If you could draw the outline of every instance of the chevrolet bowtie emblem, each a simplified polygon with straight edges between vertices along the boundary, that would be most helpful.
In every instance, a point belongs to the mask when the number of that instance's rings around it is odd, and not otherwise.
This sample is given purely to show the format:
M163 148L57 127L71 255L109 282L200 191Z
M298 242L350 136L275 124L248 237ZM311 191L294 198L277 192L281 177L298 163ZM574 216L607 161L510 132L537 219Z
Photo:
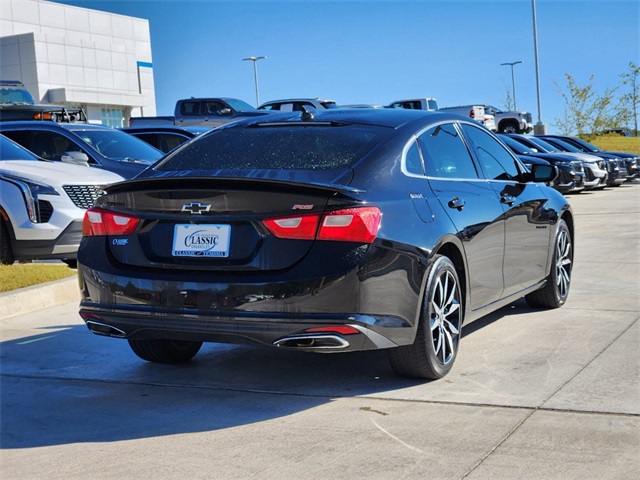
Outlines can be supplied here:
M192 214L202 214L202 212L206 212L210 211L211 205L207 204L202 204L198 202L191 202L191 203L183 205L181 211L184 212L189 212Z

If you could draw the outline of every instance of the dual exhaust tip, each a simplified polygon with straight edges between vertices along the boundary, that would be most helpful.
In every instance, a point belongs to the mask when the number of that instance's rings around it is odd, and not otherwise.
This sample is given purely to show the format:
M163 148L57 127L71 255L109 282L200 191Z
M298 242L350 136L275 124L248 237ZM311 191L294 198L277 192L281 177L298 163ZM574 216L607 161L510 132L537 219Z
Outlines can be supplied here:
M273 343L274 346L291 349L297 349L302 350L306 349L321 350L332 350L343 349L349 347L349 343L343 338L337 335L324 334L322 335L306 335L286 337L278 340Z

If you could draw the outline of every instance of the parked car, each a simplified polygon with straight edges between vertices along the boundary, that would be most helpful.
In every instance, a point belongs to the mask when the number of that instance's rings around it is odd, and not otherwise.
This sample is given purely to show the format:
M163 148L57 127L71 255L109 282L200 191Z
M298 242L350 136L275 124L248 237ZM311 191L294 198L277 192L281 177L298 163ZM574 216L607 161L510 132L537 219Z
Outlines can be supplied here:
M167 126L137 126L135 127L125 127L119 129L144 141L165 154L187 141L211 130L211 128L200 126L185 127Z
M542 160L556 166L559 172L558 176L552 184L553 188L562 193L577 193L585 189L585 177L582 165L580 161L573 157L555 153L536 151L519 141L510 134L498 134L498 136L509 148L514 153L526 164L538 163L533 160L525 161L524 158Z
M498 130L496 125L495 118L483 105L463 105L463 106L439 108L439 111L458 114L470 117L483 125L492 131L496 132Z
M68 163L88 164L93 167L113 172L125 178L131 178L138 174L162 156L161 152L139 139L111 127L89 124L59 124L52 122L25 122L0 122L0 132L36 155L43 159Z
M607 182L607 186L618 186L626 181L626 172L624 164L620 159L613 155L603 154L598 154L597 156L607 161L607 169L608 173ZM546 152L561 152L561 150L548 142L541 136L519 136L518 140L526 142L534 148Z
M262 104L258 107L258 110L265 111L277 111L282 112L301 111L304 106L309 106L319 110L340 108L335 101L321 98L298 98L294 99L286 99L269 101Z
M266 115L266 112L259 112L252 106L240 99L224 97L193 98L181 99L176 102L173 116L130 117L128 126L146 126L173 125L182 127L189 126L205 126L211 128L236 121L241 118Z
M527 133L533 130L532 116L531 113L524 111L504 111L493 106L489 105L484 105L486 111L494 116L498 132L505 133Z
M558 138L541 137L536 138L543 138L545 142L553 146L561 152L570 154L580 159L583 163L585 174L585 185L587 189L604 189L607 185L608 174L607 161L604 159L595 155L585 153L569 143Z
M61 259L70 264L74 264L81 237L81 226L86 209L92 206L106 185L123 180L121 176L106 171L80 166L42 160L4 136L0 134L0 264L12 264L16 260Z
M586 141L578 137L556 136L541 136L546 140L553 138L558 138L575 146L583 152L599 156L604 158L608 158L618 160L619 165L624 172L627 182L640 177L640 156L626 152L609 151L605 151Z
M72 107L61 105L50 105L37 103L31 94L22 82L13 80L0 80L0 121L30 120L64 122L86 122L87 118L82 108Z
M463 116L399 109L352 109L280 114L238 122L218 129L178 149L133 180L111 186L86 215L78 262L82 299L79 313L93 333L126 339L136 355L150 362L175 363L191 360L204 341L253 343L295 350L325 352L388 349L391 365L400 376L438 379L450 371L457 355L462 326L524 296L531 306L554 308L565 304L570 288L574 241L572 209L563 195L537 182L553 181L558 171L552 166L534 165L531 172L488 130Z

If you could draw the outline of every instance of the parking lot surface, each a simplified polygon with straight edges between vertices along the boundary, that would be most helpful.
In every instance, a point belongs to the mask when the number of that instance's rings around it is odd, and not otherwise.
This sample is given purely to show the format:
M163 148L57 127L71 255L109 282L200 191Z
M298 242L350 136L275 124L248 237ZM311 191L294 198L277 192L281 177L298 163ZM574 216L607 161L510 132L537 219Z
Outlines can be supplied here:
M569 197L576 216L576 251L570 298L559 310L530 310L522 300L466 327L455 367L446 378L429 384L395 377L383 352L322 355L246 346L207 344L193 362L179 366L152 365L139 360L124 341L95 336L86 329L73 302L0 320L0 477L4 479L199 478L394 479L399 478L464 479L631 479L640 475L640 304L640 183Z

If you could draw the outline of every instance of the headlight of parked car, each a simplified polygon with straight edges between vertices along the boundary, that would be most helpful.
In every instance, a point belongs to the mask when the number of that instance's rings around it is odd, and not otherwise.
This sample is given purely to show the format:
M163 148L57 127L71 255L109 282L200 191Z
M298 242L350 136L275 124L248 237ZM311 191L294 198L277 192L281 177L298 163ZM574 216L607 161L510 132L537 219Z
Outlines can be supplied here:
M0 178L17 186L21 190L29 218L34 223L39 223L38 209L37 204L39 195L60 195L52 186L40 183L11 174L1 173Z

